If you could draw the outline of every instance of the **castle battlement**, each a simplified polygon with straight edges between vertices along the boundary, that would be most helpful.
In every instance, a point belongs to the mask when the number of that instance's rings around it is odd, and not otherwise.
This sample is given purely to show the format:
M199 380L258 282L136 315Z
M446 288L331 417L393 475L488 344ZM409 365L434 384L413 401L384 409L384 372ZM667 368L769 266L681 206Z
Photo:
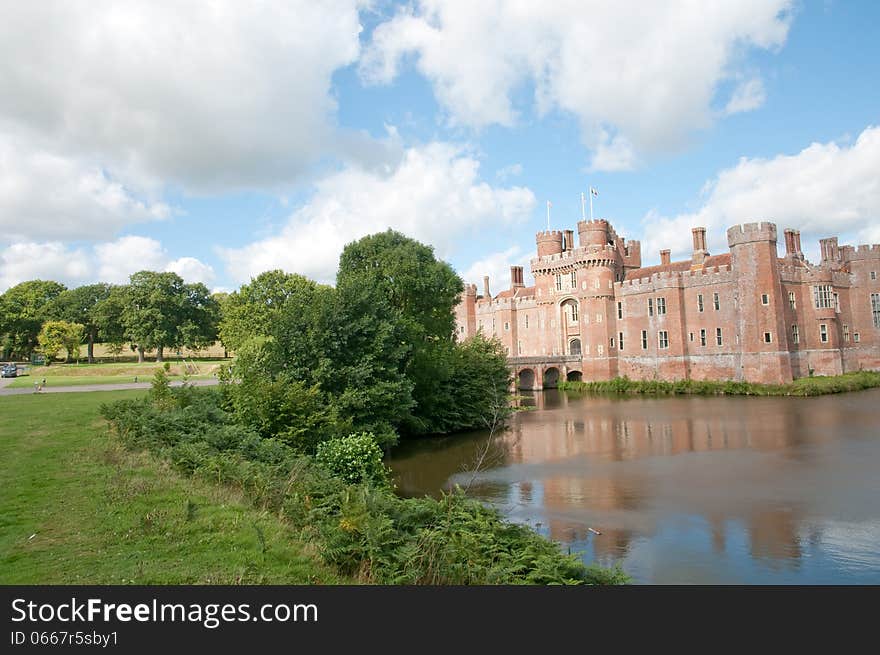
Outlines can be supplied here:
M475 286L468 285L463 303L456 309L457 333L462 340L480 330L505 344L512 372L521 388L543 388L545 371L554 366L560 378L603 380L625 375L635 379L729 379L779 384L810 374L830 375L861 369L880 369L880 339L870 295L880 290L880 245L841 246L834 235L820 240L821 261L815 265L804 259L798 229L785 229L785 256L779 255L776 224L766 221L744 223L725 230L730 252L710 255L704 227L694 227L692 257L674 262L663 248L659 266L641 267L640 241L620 238L606 219L577 222L578 246L574 245L574 230L549 230L536 233L537 251L530 262L535 284L526 297L520 267L511 268L511 288L492 298L474 300Z
M775 224L771 222L758 222L756 223L747 223L734 226L727 230L727 235L728 245L732 248L737 245L754 242L777 241L777 228Z

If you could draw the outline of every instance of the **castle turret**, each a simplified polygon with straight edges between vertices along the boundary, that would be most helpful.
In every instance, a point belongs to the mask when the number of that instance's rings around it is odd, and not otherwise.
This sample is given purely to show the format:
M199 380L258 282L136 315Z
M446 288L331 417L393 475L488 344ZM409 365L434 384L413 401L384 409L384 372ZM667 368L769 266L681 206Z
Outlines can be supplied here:
M784 320L784 301L777 252L777 229L773 223L761 222L733 226L726 231L731 254L731 265L735 274L736 284L735 317L742 354L739 373L741 378L747 381L785 383L793 380L788 343L788 336Z
M608 235L609 229L609 225L606 220L598 219L587 221L579 221L577 225L579 236L579 242L581 247L595 245L606 245L609 241Z
M546 231L536 233L537 256L541 257L549 255L560 254L563 250L563 233L558 230Z

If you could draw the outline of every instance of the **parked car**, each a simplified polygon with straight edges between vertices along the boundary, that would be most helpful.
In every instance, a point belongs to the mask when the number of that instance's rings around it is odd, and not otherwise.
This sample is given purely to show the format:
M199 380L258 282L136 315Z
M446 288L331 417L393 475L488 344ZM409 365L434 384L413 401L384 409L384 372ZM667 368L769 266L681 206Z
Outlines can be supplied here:
M2 371L0 371L0 377L7 378L12 378L17 377L18 373L17 365L13 364L7 364L2 366Z

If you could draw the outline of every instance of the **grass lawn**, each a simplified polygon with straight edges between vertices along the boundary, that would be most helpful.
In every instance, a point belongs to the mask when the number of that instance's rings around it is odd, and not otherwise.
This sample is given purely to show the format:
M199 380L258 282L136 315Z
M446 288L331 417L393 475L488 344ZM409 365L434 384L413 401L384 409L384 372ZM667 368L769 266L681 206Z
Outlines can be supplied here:
M156 371L164 366L155 362L118 362L120 363L73 364L56 364L30 368L27 375L23 375L10 384L8 388L20 388L33 387L34 383L45 378L48 386L70 386L94 384L108 384L134 382L136 376L139 382L149 382ZM230 361L221 359L197 361L195 369L191 368L187 370L179 360L168 359L170 380L182 380L185 373L189 374L190 379L209 379L219 372L221 366Z
M108 432L98 410L101 403L138 395L143 391L12 396L0 398L0 437L4 453L0 478L0 584L264 584L349 583L319 563L309 546L298 541L283 521L250 505L240 492L180 475L148 454L126 452Z

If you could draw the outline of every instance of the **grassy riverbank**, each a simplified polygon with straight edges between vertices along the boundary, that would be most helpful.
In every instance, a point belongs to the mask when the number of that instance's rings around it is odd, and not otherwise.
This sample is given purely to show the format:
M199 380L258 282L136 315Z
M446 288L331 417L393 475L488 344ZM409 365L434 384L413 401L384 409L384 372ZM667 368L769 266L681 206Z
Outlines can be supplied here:
M312 547L293 536L290 526L274 514L256 509L242 491L178 473L171 466L147 453L127 450L109 433L98 409L103 402L144 396L143 391L12 396L0 399L0 438L5 452L0 480L0 584L298 584L351 582L320 562Z
M868 371L861 371L837 376L818 376L796 379L791 383L779 385L753 383L733 381L701 381L689 380L671 381L649 380L632 380L626 377L620 377L605 381L583 382L560 382L558 386L560 390L591 393L651 394L666 395L684 394L703 395L793 396L807 397L868 389L880 386L880 372Z

